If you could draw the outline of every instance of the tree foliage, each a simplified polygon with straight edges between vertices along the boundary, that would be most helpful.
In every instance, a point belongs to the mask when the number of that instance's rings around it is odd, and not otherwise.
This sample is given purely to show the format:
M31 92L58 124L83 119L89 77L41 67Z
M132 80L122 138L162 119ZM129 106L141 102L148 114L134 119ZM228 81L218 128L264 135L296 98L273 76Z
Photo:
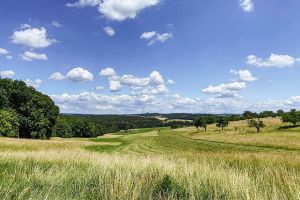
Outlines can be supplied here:
M51 98L37 91L31 87L27 87L25 83L21 81L16 80L4 79L0 79L0 110L11 110L11 113L18 118L18 123L17 127L18 131L18 136L22 138L30 138L47 139L51 137L54 125L55 125L57 117L59 114L59 109L54 103Z
M222 130L225 130L223 129L229 125L229 121L228 117L224 116L219 116L216 121L216 126L222 128Z
M260 119L258 118L256 119L252 119L248 120L248 123L249 127L254 127L256 128L258 133L260 132L261 128L264 128L265 126L264 122Z
M199 117L194 120L194 124L199 131L199 127L202 128L204 128L206 132L207 129L208 121L208 119L206 117L202 116L200 117Z
M281 117L285 114L284 110L281 109L277 111L277 116Z
M283 114L282 117L282 122L287 123L292 123L294 127L295 126L296 126L299 121L300 123L300 113L295 110L297 109L292 109L291 111Z
M19 135L19 125L18 118L17 114L14 111L10 110L0 110L0 134L1 136L14 137L18 137Z
M259 116L257 115L259 114L249 111L245 111L242 115L243 119L251 119Z
M60 116L57 120L56 125L55 124L54 129L53 136L65 138L69 138L73 136L72 131L72 127L70 123L65 118Z

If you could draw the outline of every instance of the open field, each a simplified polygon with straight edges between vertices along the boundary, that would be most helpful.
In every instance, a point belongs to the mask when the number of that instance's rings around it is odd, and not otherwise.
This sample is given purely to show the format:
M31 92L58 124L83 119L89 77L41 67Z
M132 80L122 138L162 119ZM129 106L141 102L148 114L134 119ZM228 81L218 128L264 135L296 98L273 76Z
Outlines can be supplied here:
M282 125L279 119L264 119L267 126L261 133L256 133L255 129L247 128L247 121L233 122L223 131L213 126L208 127L208 132L198 131L193 127L172 130L168 128L141 129L128 132L109 134L99 138L89 139L63 139L55 138L49 141L28 140L0 138L0 199L262 199L300 199L300 128L280 128Z

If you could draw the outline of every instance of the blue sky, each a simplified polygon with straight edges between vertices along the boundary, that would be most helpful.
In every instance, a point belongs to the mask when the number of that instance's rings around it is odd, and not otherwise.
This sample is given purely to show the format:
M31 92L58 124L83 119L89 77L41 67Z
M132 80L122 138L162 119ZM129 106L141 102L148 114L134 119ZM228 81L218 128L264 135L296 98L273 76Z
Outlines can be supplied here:
M300 74L299 34L300 2L292 0L267 0L263 1L253 0L191 0L187 1L169 0L59 0L52 1L39 0L3 0L0 7L0 76L24 80L28 84L49 95L61 107L61 112L102 114L111 113L172 112L237 113L247 110L255 111L300 108L299 80Z

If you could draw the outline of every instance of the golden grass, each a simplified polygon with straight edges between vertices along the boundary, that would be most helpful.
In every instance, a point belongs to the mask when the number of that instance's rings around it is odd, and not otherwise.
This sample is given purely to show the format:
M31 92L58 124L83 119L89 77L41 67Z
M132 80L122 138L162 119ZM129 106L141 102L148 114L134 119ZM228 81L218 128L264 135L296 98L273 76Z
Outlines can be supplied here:
M278 119L265 119L268 127L258 134L252 128L248 128L245 121L231 123L229 127L223 132L211 125L208 132L198 131L193 127L174 130L153 131L123 135L109 134L95 140L85 139L63 139L55 138L49 141L0 138L0 199L253 199L257 200L274 199L300 199L300 165L299 134L295 128L282 130L278 128L282 125Z

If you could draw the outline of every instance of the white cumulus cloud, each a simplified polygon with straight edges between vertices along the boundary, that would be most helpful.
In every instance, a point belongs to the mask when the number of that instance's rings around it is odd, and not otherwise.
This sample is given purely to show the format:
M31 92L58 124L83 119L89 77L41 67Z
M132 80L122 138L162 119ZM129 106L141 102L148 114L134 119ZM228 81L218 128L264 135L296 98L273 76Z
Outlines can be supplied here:
M41 54L40 54L33 52L27 51L22 54L20 54L21 59L25 61L41 60L48 60L48 59L47 55L43 53Z
M107 78L109 82L110 90L113 92L120 91L123 87L127 86L131 88L132 89L132 93L142 95L142 94L146 95L161 94L166 94L168 91L167 86L166 88L165 82L162 76L159 72L155 71L151 72L148 77L140 77L132 75L126 74L121 76L116 73L114 69L110 68L105 68L100 71L99 75Z
M78 68L74 68L67 73L66 77L70 80L74 82L82 82L93 81L93 74L87 70L85 70L85 69L81 67L76 67Z
M246 89L246 85L245 82L231 82L233 83L222 84L215 86L211 85L208 87L202 90L202 92L209 94L222 94L227 92L238 91L245 89Z
M15 31L11 37L11 39L12 43L17 44L23 45L32 48L44 48L49 46L58 41L54 40L56 39L51 39L48 37L47 30L43 27L39 29L37 28L28 28L23 30L17 31Z
M146 40L151 39L156 35L156 31L152 31L150 32L145 32L141 34L140 38L143 39L148 39Z
M153 6L157 5L160 1L161 0L80 0L74 3L68 3L67 6L70 7L78 7L80 8L89 6L90 7L97 7L99 12L104 16L109 19L118 21L122 21L126 19L135 19L138 14L138 13L147 8Z
M158 42L164 43L165 42L168 40L173 38L173 34L171 33L163 33L161 34L156 32L156 31L153 31L149 32L145 32L141 34L140 38L143 39L144 39L148 41L148 45L152 45Z
M111 77L116 75L116 73L114 69L112 68L108 68L110 67L103 69L102 69L99 74L100 76L107 77Z
M241 70L237 71L235 70L231 70L231 73L238 76L240 78L238 79L242 81L249 82L256 81L257 79L257 78L253 76L251 72L248 70Z
M56 72L52 74L49 76L50 81L51 80L60 81L60 80L64 80L65 78L66 77L59 72Z
M299 58L295 58L291 56L287 55L280 55L274 54L272 53L269 58L265 59L260 58L254 55L249 55L247 58L247 64L259 67L277 67L282 68L287 67L291 67L300 62L300 60Z
M2 48L0 48L0 55L5 55L9 53L10 52L6 49Z

